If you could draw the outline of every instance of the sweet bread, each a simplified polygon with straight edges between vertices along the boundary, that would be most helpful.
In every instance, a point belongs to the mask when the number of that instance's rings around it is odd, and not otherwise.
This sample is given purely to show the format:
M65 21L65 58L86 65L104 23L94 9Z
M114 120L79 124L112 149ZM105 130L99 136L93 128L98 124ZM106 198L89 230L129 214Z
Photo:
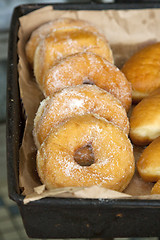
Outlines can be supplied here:
M70 31L76 29L81 29L81 28L87 31L96 32L98 33L98 31L94 26L87 22L82 20L67 18L59 18L52 21L46 23L42 25L32 32L32 33L29 40L26 45L26 55L29 62L32 66L34 59L34 55L36 48L42 39L43 39L50 33L56 31L64 32Z
M115 66L110 63L105 59L100 56L93 53L87 52L79 53L67 57L59 62L47 71L45 75L41 86L40 87L44 94L46 96L50 95L59 90L69 86L73 86L83 84L83 83L94 84L103 89L111 93L120 100L123 106L125 107L126 111L128 111L130 107L132 98L131 93L131 84L127 80L122 72Z
M140 175L145 181L154 182L160 180L160 137L158 137L144 150L137 163L137 168Z
M38 173L43 184L49 189L58 187L79 186L86 186L99 185L103 187L120 191L124 190L130 181L134 173L134 159L132 146L126 134L119 128L104 119L99 119L90 115L84 115L82 116L74 117L65 122L57 128L54 128L43 143L38 151L37 158L37 167ZM74 160L74 154L77 149L88 144L91 144L94 155L94 162L89 166L82 166Z
M154 185L151 191L151 194L160 194L160 180L158 180Z
M113 62L113 59L112 52L108 43L106 39L102 36L96 33L87 31L80 29L66 32L57 31L53 32L40 42L36 49L34 57L34 74L36 78L36 81L42 86L43 82L44 75L48 69L52 67L56 62L69 55L75 54L76 53L85 51L90 52L92 52L101 56L108 60L108 61Z
M96 114L112 122L116 125L118 125L127 135L129 131L129 123L127 115L125 110L119 101L113 95L102 89L94 85L87 85L83 84L85 85L81 85L73 87L69 87L61 91L54 94L54 95L47 98L42 101L36 115L34 122L34 129L33 133L36 145L39 149L39 147L45 139L49 133L50 129L54 127L67 119L77 115L82 115L91 113Z
M153 91L159 87L160 87L160 70L159 72L160 66L160 43L156 43L146 47L139 51L130 58L124 65L122 69L122 71L125 75L127 79L131 82L132 86L132 91L133 101L136 102L140 101L142 99L147 96Z
M130 137L133 143L137 145L146 145L148 144L160 135L160 88L151 93L151 94L136 105L131 114L130 121Z

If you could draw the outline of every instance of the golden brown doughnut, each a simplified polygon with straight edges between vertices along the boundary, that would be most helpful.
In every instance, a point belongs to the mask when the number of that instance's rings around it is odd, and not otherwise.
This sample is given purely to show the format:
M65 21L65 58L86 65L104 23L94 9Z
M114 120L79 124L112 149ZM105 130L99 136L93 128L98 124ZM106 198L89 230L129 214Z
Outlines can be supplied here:
M122 71L125 75L127 79L131 82L132 86L132 91L133 101L136 102L140 101L142 99L147 96L154 90L160 87L160 70L159 72L160 66L160 43L156 43L146 47L139 51L130 58L124 65L122 69Z
M45 96L50 95L57 91L66 87L71 86L79 85L85 83L95 84L99 87L108 91L120 100L127 111L129 110L131 103L132 96L131 95L131 84L127 80L122 72L115 66L110 63L105 59L100 56L93 53L87 52L77 53L73 55L67 57L59 62L46 72L43 82L43 85L39 88L41 88Z
M154 182L160 180L160 137L158 137L144 150L137 163L137 168L139 173L142 178L146 181Z
M84 115L69 119L57 128L53 129L43 143L38 151L37 158L37 167L38 173L43 184L49 189L59 187L82 186L86 187L94 185L99 185L103 187L120 191L124 190L130 181L134 173L134 159L132 146L126 134L119 128L104 119L98 119L91 115ZM79 148L88 144L91 144L94 155L94 163L89 166L80 166L74 159L75 151Z
M151 194L160 194L160 180L158 180L154 185L151 191Z
M151 94L136 105L131 114L130 121L130 135L132 142L138 145L146 145L159 136L160 136L160 88L156 90Z
M30 64L33 64L35 50L41 40L45 38L48 34L57 30L63 32L70 31L76 29L80 29L82 28L88 31L97 32L98 34L98 30L93 26L89 23L85 21L76 19L66 18L60 18L46 23L42 25L32 32L32 33L29 40L26 45L26 55L28 60Z
M38 83L41 85L42 83L45 72L55 64L56 62L65 57L76 53L85 51L90 52L92 52L101 56L107 59L108 61L113 62L113 58L111 50L107 41L104 37L99 34L92 32L87 31L80 29L76 29L76 30L65 32L57 31L53 32L40 42L36 49L34 57L34 74Z
M80 86L71 87L64 89L50 97L49 97L42 101L36 115L34 122L34 130L33 132L36 145L38 148L47 136L51 128L55 127L57 125L65 120L70 118L76 115L82 115L90 113L98 114L100 116L112 122L122 128L127 135L129 131L129 123L127 115L125 110L119 101L113 95L102 89L94 85L78 85Z

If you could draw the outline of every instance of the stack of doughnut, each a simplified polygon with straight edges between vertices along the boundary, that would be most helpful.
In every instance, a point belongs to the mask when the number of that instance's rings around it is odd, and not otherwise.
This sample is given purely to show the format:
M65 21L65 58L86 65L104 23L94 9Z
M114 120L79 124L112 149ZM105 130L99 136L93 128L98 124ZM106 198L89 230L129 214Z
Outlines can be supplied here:
M37 150L37 169L41 182L49 189L60 187L81 186L86 187L96 185L119 191L123 191L127 186L133 177L135 166L132 145L128 137L129 131L129 122L127 114L130 108L132 99L131 94L131 85L128 81L123 73L115 66L111 49L109 44L105 37L92 25L82 20L77 20L65 18L61 18L45 24L33 31L26 45L26 55L29 63L33 69L35 79L44 96L44 100L40 104L34 120L34 125L33 134Z
M130 119L130 137L132 141L135 145L144 146L145 148L142 154L137 163L137 168L140 175L145 181L152 182L157 182L150 193L155 194L160 194L160 43L155 43L145 47L139 51L130 58L123 66L122 71L125 75L132 85L132 94L134 103L138 103L134 108L131 114Z

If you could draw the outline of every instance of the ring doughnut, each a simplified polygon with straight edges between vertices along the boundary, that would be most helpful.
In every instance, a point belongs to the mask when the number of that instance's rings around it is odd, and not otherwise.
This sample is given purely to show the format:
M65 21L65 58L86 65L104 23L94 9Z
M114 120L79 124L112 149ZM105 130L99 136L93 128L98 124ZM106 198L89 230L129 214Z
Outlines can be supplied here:
M158 137L146 148L144 150L137 163L137 168L140 175L145 181L154 182L160 180L160 170L159 172L160 166L160 137Z
M50 95L57 91L66 87L71 86L79 85L85 83L89 83L97 85L99 87L108 91L120 100L127 111L129 110L131 103L132 96L131 95L131 84L127 80L123 73L115 66L110 63L105 59L100 56L93 53L87 52L82 53L78 53L67 57L59 62L46 72L41 89L44 93L45 97L46 96Z
M74 19L68 18L60 18L46 23L42 25L32 32L32 33L29 40L26 45L26 55L28 60L31 65L33 65L34 55L36 48L42 39L44 39L48 34L57 30L62 32L67 31L69 31L73 29L80 29L82 28L86 30L86 31L97 32L98 34L98 30L93 26L89 23L85 21L81 20Z
M148 144L160 135L160 88L158 89L157 89L153 92L147 97L142 100L136 105L131 114L130 121L130 137L133 143L137 145L146 145Z
M41 81L43 81L43 78L46 71L53 66L56 62L65 57L79 52L87 51L95 53L107 59L108 61L113 62L113 58L111 50L109 45L107 41L102 35L92 32L87 31L80 29L76 29L76 30L65 32L57 31L53 32L40 42L36 49L34 57L34 74L36 78L36 80L41 86Z
M36 115L34 122L34 128L33 133L36 145L38 148L45 139L49 133L50 129L54 127L60 123L76 115L82 115L91 113L96 114L112 122L116 125L123 129L127 135L129 131L129 123L127 115L125 110L119 101L113 95L102 89L94 85L80 85L73 87L69 87L61 91L56 93L52 96L47 98L42 101Z
M159 72L160 66L160 43L156 43L146 47L139 51L130 58L124 65L122 69L122 71L125 75L127 79L131 82L132 86L132 91L133 101L136 102L140 101L142 99L147 96L153 91L159 87L160 87L160 70Z
M43 184L45 184L48 189L51 189L56 187L83 186L85 187L95 185L100 185L100 186L119 191L123 191L130 181L134 173L134 159L132 146L126 134L120 129L104 119L98 119L91 115L84 115L69 119L57 128L53 129L43 143L38 151L37 158L37 167L38 173ZM90 143L92 147L94 155L94 163L89 166L80 166L74 159L74 154L77 149L87 144Z

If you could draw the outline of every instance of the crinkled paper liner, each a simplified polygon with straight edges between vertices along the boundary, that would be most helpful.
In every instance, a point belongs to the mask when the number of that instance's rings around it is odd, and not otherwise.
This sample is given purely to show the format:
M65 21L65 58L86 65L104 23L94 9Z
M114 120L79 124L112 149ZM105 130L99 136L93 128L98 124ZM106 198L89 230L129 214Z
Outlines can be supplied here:
M150 192L153 185L152 183L146 183L141 179L136 171L132 180L126 190L122 193L103 188L98 186L94 186L86 188L62 188L51 190L46 190L44 185L41 184L36 169L36 148L34 143L32 134L34 117L40 102L44 98L35 81L32 70L27 62L25 54L25 45L32 31L44 23L60 17L67 17L77 19L82 19L88 21L97 27L101 33L105 35L111 45L116 65L120 68L127 59L136 51L146 45L160 40L160 9L130 10L113 10L91 11L65 11L53 10L52 6L47 6L24 16L20 18L20 26L18 36L19 37L18 46L19 65L18 66L19 76L20 92L26 117L26 122L22 145L20 149L19 183L25 197L24 202L26 203L46 197L65 197L88 198L96 198L100 199L115 198L137 198L156 199L160 196L150 195ZM134 152L136 161L143 149L142 148L134 147Z

